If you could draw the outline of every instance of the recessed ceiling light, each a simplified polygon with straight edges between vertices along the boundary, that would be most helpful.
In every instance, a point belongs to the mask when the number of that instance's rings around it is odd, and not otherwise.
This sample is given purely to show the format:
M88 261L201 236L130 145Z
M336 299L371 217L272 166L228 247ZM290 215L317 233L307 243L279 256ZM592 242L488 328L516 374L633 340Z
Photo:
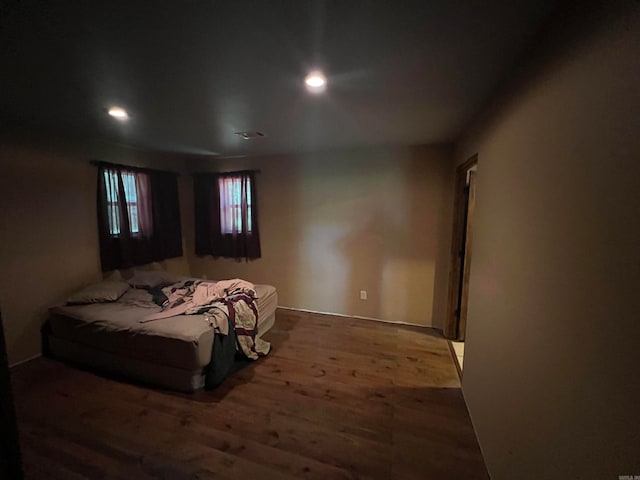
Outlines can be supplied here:
M129 118L129 116L127 112L123 108L113 106L115 107L110 107L107 112L109 115L119 120L125 120Z
M305 83L308 90L312 93L319 93L324 91L326 87L327 80L323 73L319 71L311 71L305 79Z

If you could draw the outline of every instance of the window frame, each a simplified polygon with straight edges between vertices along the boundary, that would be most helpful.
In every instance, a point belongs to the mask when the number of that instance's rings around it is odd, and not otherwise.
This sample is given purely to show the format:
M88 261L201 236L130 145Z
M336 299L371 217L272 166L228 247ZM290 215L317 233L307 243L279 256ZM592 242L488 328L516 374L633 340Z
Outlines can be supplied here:
M106 203L108 211L108 216L109 236L116 239L122 235L122 229L120 224L119 205L119 177L121 177L125 194L125 205L129 221L130 235L134 237L141 237L139 215L139 207L136 175L142 175L142 173L128 171L104 170L104 180L107 185L115 185L115 190L106 188ZM134 198L129 198L132 193Z
M233 235L239 233L243 233L249 235L253 232L252 218L253 200L253 194L250 180L239 175L219 176L218 181L220 224L220 232L224 235ZM246 185L247 199L247 226L246 233L243 229L242 206L242 200L243 181Z

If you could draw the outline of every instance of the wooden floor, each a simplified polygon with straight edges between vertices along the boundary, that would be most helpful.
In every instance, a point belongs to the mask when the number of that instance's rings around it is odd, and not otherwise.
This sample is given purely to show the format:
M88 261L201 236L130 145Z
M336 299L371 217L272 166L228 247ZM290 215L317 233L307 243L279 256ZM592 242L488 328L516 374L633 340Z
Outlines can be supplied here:
M158 390L100 376L50 359L37 359L12 370L24 467L27 478L72 480L89 478L148 479L362 479L488 479L486 471L460 389L458 377L446 340L429 331L368 321L279 310L275 327L265 338L273 343L270 355L232 376L217 390L188 395Z

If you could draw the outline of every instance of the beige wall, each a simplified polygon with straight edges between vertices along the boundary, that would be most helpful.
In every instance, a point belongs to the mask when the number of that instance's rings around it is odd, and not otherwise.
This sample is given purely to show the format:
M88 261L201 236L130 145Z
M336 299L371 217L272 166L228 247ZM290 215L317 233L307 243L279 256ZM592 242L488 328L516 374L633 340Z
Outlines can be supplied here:
M342 151L287 157L268 157L196 162L192 159L149 153L96 142L77 142L44 136L11 134L3 136L0 143L2 208L0 212L0 299L11 364L40 353L40 329L49 306L60 301L76 289L104 277L100 271L95 200L96 169L87 162L92 159L175 170L260 168L258 187L263 259L248 263L193 256L193 194L191 176L180 175L180 195L185 256L152 267L216 279L239 276L256 282L276 284L282 305L292 307L440 327L444 318L450 230L452 176L450 151L444 147L421 147ZM359 300L359 290L368 290L368 301Z
M444 316L452 199L452 176L450 151L443 147L399 148L338 151L283 157L274 156L210 161L201 167L219 170L262 169L257 178L262 258L248 263L208 257L191 259L192 274L213 279L241 277L257 283L268 283L277 286L280 306L359 316L430 326L441 326ZM368 290L368 301L359 300L359 290Z
M478 189L463 390L493 479L617 479L619 475L640 475L639 411L640 268L640 3L612 2L588 16L570 21L572 13L551 30L542 51L511 89L481 119L458 146L457 162L479 153Z
M154 155L102 144L82 144L42 137L12 135L0 138L0 300L10 363L21 361L40 353L40 328L46 317L47 307L62 300L79 287L101 279L96 214L96 168L88 163L89 158L126 164L163 166L168 169L179 170L183 168L182 160L167 156ZM184 247L191 248L192 212L182 207ZM180 273L188 274L188 263L185 257L169 260L156 267L168 269ZM180 179L180 188L183 205L191 201L190 178L183 175Z

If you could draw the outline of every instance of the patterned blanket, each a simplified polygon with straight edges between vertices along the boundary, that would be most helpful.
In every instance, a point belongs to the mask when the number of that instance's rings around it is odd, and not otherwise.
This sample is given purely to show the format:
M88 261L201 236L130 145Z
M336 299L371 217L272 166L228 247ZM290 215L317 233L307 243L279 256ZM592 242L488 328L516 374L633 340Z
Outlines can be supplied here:
M258 331L258 312L253 298L243 293L228 297L223 300L228 309L228 317L236 335L238 344L243 353L250 359L255 360L260 357L268 354L270 350L270 344L260 338L256 338Z

